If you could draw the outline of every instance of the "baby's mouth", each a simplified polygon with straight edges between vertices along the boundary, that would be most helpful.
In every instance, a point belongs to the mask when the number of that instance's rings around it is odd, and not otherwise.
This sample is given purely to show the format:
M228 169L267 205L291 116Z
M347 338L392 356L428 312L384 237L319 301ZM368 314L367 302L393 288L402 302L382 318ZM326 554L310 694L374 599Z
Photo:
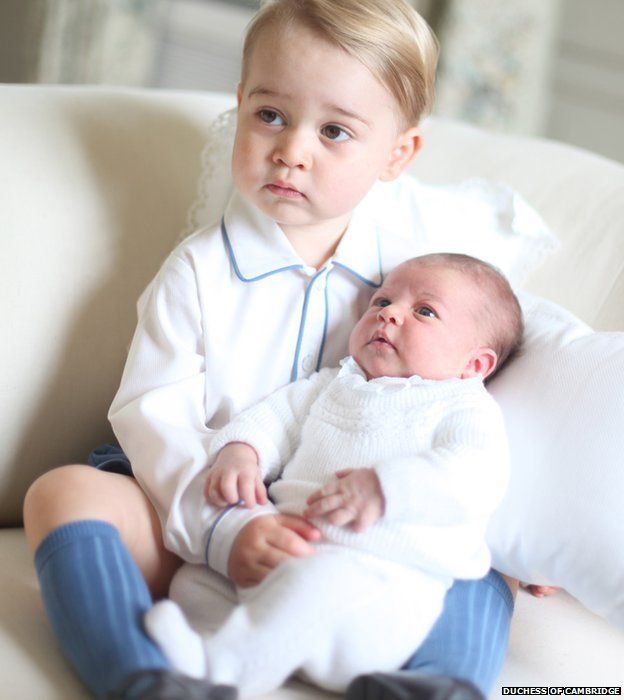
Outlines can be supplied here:
M377 334L371 339L370 344L371 344L377 347L382 347L386 346L392 349L396 349L393 344L389 340L389 339L382 334Z

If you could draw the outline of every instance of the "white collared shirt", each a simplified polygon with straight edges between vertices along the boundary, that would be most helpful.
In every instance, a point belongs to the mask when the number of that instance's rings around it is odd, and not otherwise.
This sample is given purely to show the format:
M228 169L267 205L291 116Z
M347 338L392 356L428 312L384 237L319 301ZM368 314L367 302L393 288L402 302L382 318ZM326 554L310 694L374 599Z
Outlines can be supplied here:
M163 526L166 546L188 561L201 562L205 553L193 546L196 524L207 530L219 512L200 502L180 504L181 496L194 478L203 479L212 431L225 425L234 415L294 379L307 376L321 367L335 365L348 353L348 336L386 273L404 259L417 254L417 232L387 232L377 217L372 217L366 207L356 212L333 257L318 271L301 260L278 225L234 193L220 225L195 232L172 252L138 302L138 323L119 389L108 415L116 435L131 462L135 476L155 506ZM227 526L236 529L235 518L227 517ZM226 533L225 520L219 531Z

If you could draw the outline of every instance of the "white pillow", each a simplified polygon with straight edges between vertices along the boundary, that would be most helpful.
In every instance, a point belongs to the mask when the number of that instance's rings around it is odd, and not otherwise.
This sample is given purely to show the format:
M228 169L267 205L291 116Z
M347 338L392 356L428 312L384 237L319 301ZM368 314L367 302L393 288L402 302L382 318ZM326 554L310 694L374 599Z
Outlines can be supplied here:
M580 320L551 302L521 294L526 326L524 351L487 385L503 409L511 447L512 475L507 495L491 522L488 533L495 568L525 582L560 585L590 609L624 628L624 379L624 333L596 333Z
M426 185L407 174L390 183L378 183L359 205L366 214L381 222L382 228L404 233L411 238L419 230L418 253L439 252L461 252L486 260L500 268L514 286L522 283L526 278L559 243L534 209L517 193L503 184L480 179L471 179L455 185L440 186ZM198 196L188 214L188 226L184 236L201 227L215 224L219 220L232 191L231 154L236 126L236 109L220 114L211 126L208 140L202 154L202 169L198 187Z

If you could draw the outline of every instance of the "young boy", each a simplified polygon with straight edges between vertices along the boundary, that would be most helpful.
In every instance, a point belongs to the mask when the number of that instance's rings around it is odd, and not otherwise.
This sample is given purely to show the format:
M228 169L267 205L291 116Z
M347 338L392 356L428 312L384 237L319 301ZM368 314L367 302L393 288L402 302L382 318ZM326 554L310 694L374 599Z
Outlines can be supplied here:
M335 366L347 353L348 331L366 308L371 292L393 266L423 251L417 228L387 226L383 212L357 206L377 180L393 180L403 172L420 146L419 120L431 105L437 48L429 28L405 0L275 0L261 10L251 26L245 44L233 162L235 193L219 226L195 233L169 256L139 302L139 322L109 419L128 460L120 459L113 469L126 468L125 475L73 464L47 473L30 488L25 505L25 526L35 559L46 611L63 651L94 696L133 698L188 697L194 684L173 674L165 657L145 633L140 622L151 603L149 592L164 596L180 558L192 563L205 563L205 549L196 547L204 532L212 531L208 565L243 586L258 583L281 562L312 553L319 532L303 519L279 514L252 518L248 510L209 507L200 492L194 503L181 502L191 483L204 480L213 433L247 407L289 383L325 366ZM423 646L411 665L437 676L460 675L487 689L493 682L504 657L512 594L500 576L491 571L486 582L453 585L447 597L463 613L467 608L480 633L463 624L457 635L452 612L441 616L433 644ZM413 697L429 697L433 692L419 682Z
M267 500L262 481L269 481L275 511L309 517L324 535L313 556L279 565L258 587L239 590L240 604L214 636L203 639L189 628L175 602L158 603L147 615L147 628L180 670L215 683L235 685L245 697L270 692L298 669L312 682L340 693L360 673L398 669L425 637L441 610L445 593L455 578L481 578L490 567L485 532L489 516L503 496L508 476L508 458L502 414L482 383L518 347L523 329L520 307L506 280L492 266L465 255L434 254L408 260L390 273L350 335L348 357L338 369L328 369L284 387L237 417L214 436L208 457L217 460L209 470L204 491L213 502L237 503L243 494L256 492L249 505Z

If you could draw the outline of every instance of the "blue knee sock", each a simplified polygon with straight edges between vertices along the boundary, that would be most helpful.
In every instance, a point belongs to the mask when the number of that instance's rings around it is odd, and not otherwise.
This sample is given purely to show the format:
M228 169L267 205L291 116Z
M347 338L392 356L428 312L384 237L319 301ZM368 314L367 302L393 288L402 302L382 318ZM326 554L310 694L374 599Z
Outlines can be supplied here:
M89 690L98 698L104 697L122 683L129 675L143 669L170 668L164 656L143 630L143 615L152 605L151 597L141 574L114 527L102 521L89 520L75 522L56 529L43 540L36 551L35 560L44 605L53 630L63 652Z
M492 570L484 579L472 581L456 581L447 593L442 614L421 646L403 668L425 674L458 678L472 682L487 697L498 677L506 655L510 625L514 605L512 594L500 574Z

